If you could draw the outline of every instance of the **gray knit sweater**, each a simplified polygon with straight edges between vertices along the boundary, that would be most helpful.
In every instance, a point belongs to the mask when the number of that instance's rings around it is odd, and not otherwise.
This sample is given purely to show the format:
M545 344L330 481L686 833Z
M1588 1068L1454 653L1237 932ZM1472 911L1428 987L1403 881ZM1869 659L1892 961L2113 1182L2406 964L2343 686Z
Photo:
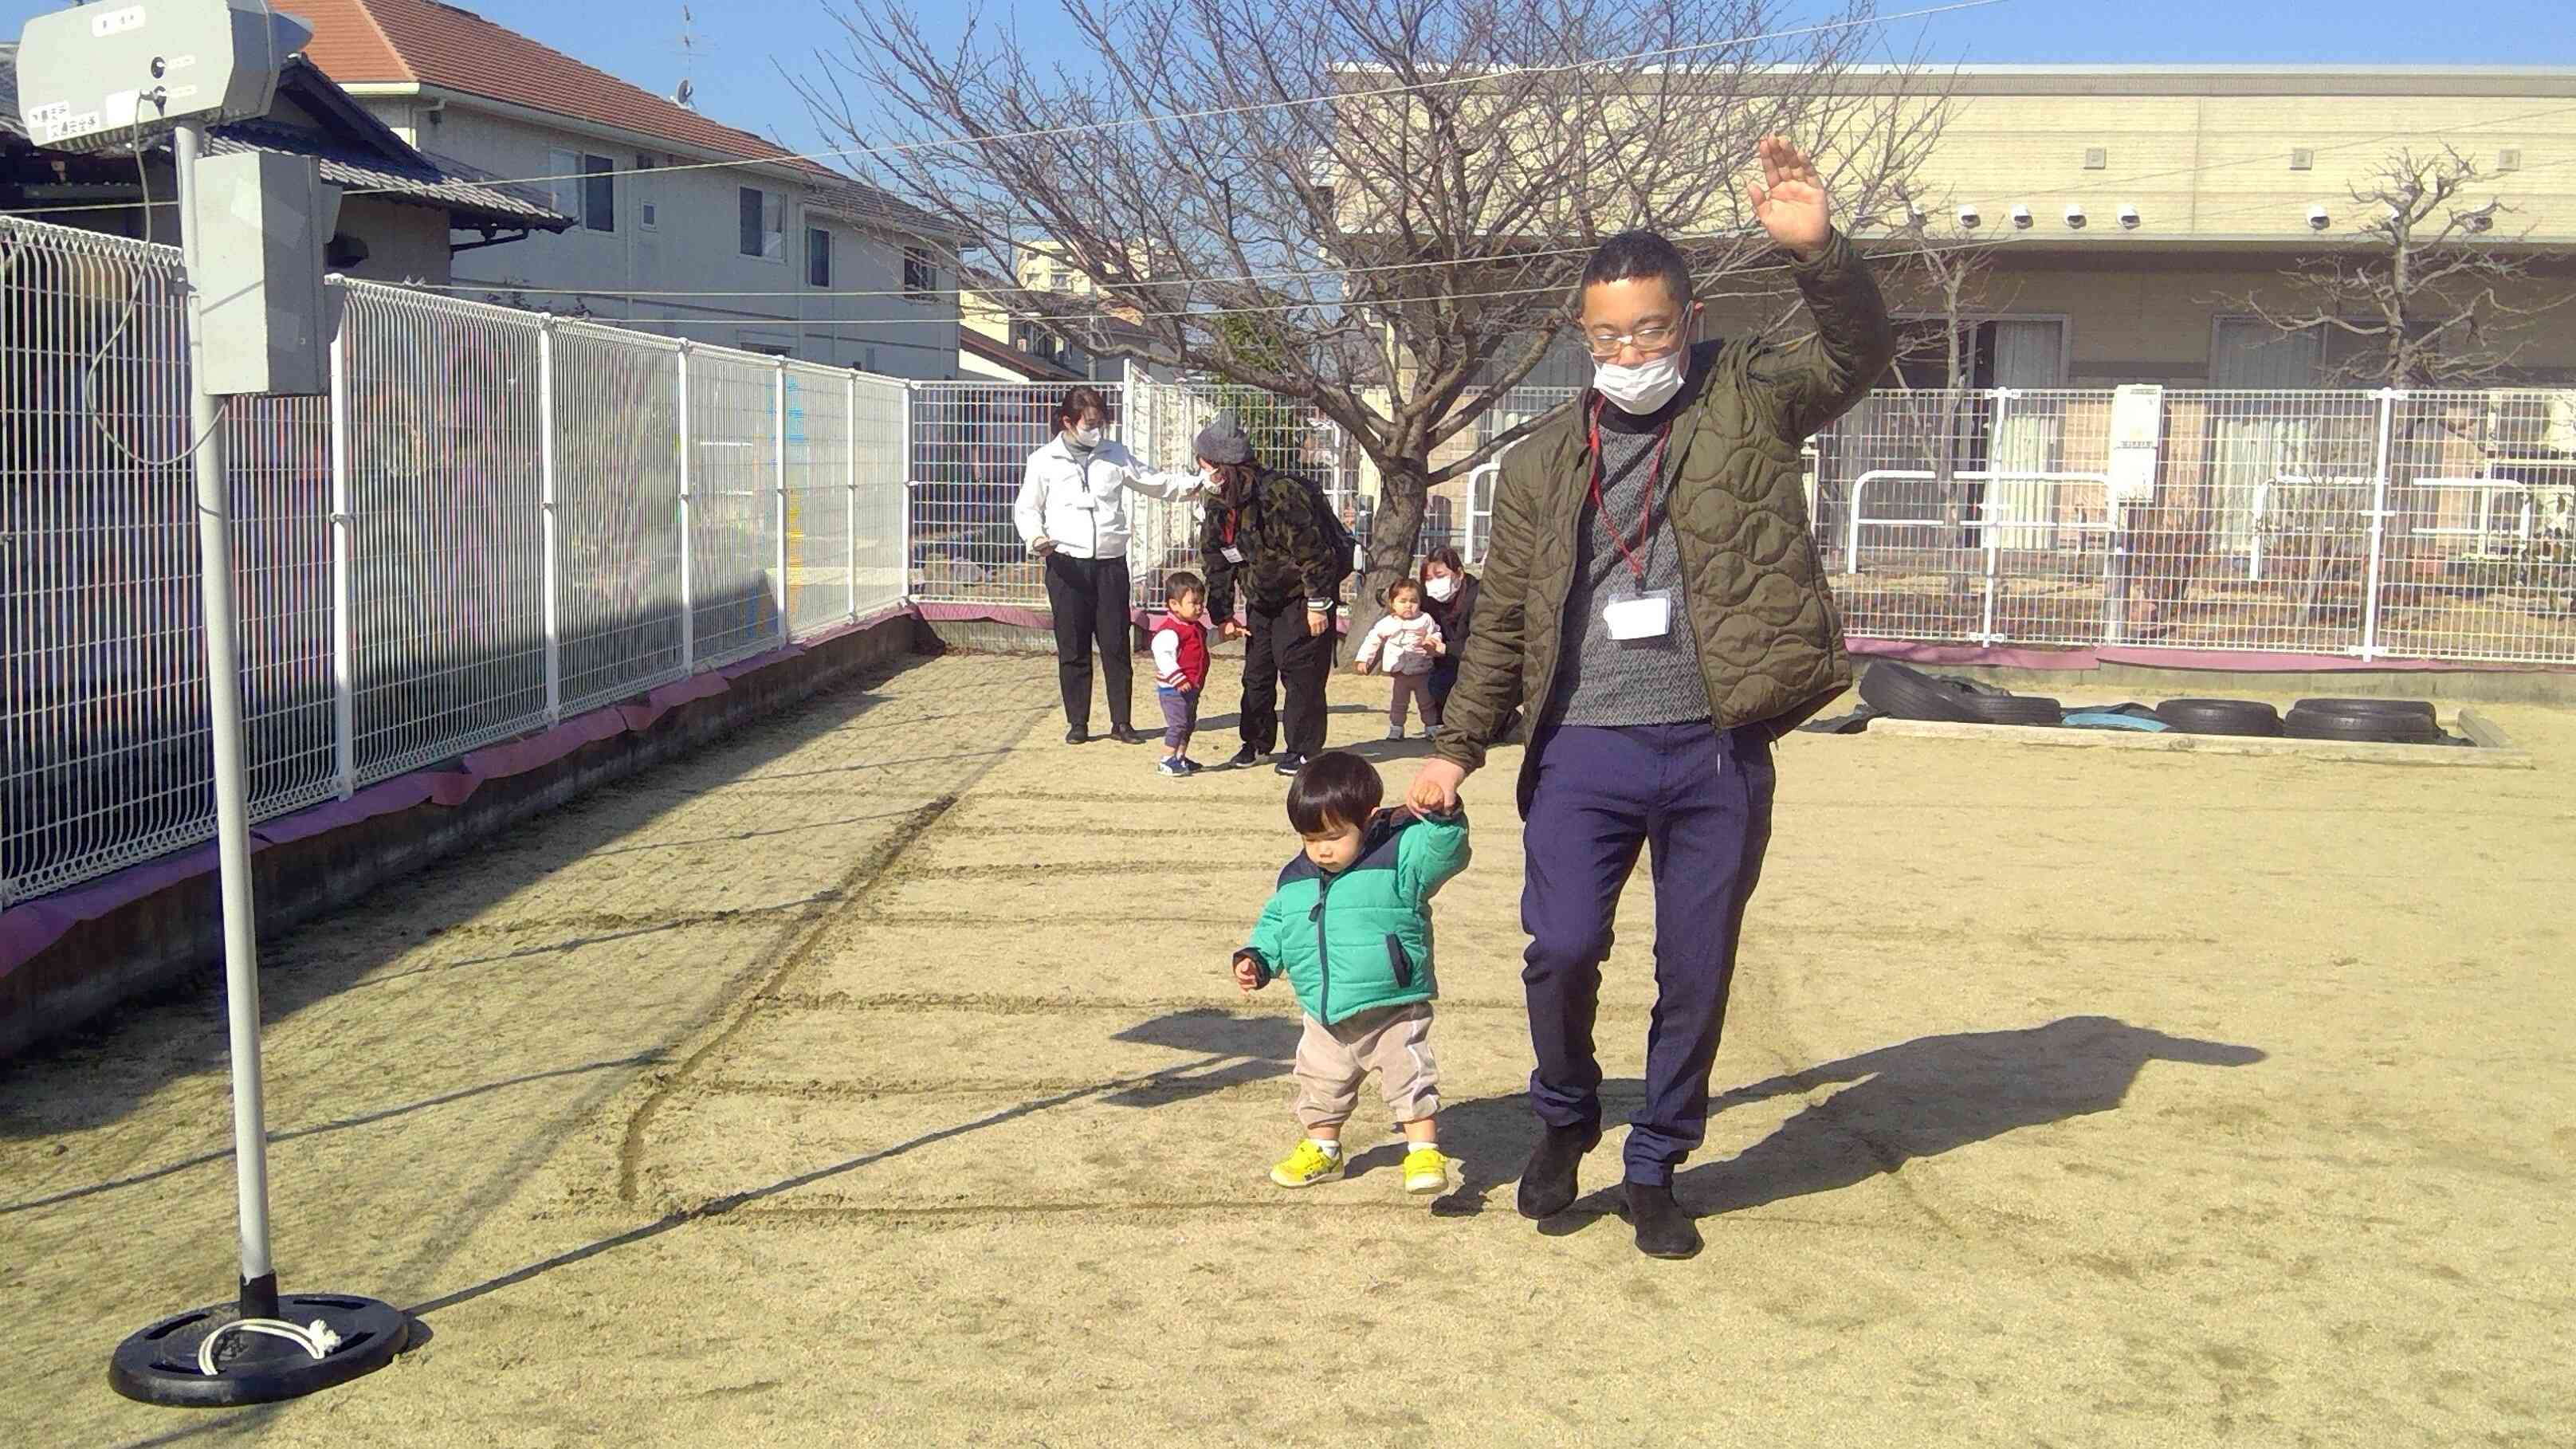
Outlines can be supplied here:
M1577 540L1577 572L1566 604L1565 637L1581 641L1563 655L1542 723L1603 726L1679 723L1710 718L1711 710L1687 611L1677 541L1667 510L1676 460L1667 452L1656 486L1644 544L1635 537L1656 450L1655 418L1630 420L1605 407L1601 435L1606 513L1586 498ZM1620 641L1610 639L1602 607L1615 599L1635 596L1640 584L1618 542L1623 534L1630 540L1628 553L1645 566L1644 591L1667 591L1672 599L1670 630L1661 637Z

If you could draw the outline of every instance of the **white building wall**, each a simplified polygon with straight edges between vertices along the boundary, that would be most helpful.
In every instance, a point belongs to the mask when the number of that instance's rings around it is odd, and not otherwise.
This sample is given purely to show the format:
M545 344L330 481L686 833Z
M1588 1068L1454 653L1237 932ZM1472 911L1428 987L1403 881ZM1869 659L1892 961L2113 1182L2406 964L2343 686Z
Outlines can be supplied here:
M786 350L799 358L916 379L950 379L958 373L956 275L952 265L937 265L927 301L902 297L904 243L807 206L801 185L783 168L744 166L631 174L646 155L660 165L706 160L580 129L481 111L452 99L441 112L427 113L408 97L369 97L365 104L415 145L509 179L553 175L555 152L608 157L617 167L612 231L576 227L454 257L453 282L473 298L558 307L577 301L602 320L719 345ZM782 254L774 259L742 254L739 190L747 185L784 198ZM831 286L808 286L806 230L819 226L832 236ZM558 192L558 209L580 216L581 183L532 183ZM656 213L649 229L642 220L648 203Z

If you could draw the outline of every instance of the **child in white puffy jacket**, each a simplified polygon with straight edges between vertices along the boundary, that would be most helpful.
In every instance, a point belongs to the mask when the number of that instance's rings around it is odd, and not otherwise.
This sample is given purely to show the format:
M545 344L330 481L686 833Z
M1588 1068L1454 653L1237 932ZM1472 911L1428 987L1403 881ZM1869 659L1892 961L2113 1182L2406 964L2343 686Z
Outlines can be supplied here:
M1357 654L1355 666L1359 673L1369 673L1382 662L1391 684L1388 740L1402 740L1406 734L1409 701L1418 700L1423 720L1422 737L1431 738L1439 723L1438 710L1428 686L1434 662L1447 651L1438 624L1423 611L1420 584L1408 579L1389 586L1386 613L1368 633Z

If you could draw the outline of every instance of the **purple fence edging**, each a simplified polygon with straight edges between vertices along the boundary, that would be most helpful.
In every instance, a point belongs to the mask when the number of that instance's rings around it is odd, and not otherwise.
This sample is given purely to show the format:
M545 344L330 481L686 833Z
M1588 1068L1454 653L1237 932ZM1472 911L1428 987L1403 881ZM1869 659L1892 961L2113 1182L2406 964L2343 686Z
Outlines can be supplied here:
M649 691L643 697L587 711L540 732L466 753L450 767L425 767L362 789L345 800L334 800L261 823L251 830L251 851L289 843L427 803L456 809L484 783L537 770L584 747L626 733L642 733L679 705L727 692L732 680L804 653L813 646L917 611L899 606L816 634L802 641ZM217 847L209 842L0 910L0 978L33 959L77 925L106 915L185 880L217 872Z
M2061 672L2087 672L2109 665L2150 667L2192 671L2255 673L2408 672L2517 673L2567 672L2569 666L2396 658L2361 659L2355 656L2210 649L2105 646L2058 649L1933 643L1853 636L1846 639L1847 653L1917 664L1985 666Z

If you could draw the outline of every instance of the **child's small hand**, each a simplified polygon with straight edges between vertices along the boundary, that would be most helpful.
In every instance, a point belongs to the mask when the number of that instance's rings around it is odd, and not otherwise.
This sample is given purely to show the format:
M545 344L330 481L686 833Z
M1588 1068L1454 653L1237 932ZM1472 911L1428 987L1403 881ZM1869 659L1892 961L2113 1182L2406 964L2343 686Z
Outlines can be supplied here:
M1354 662L1354 672L1361 675L1368 675L1374 670L1371 662L1367 660L1358 660Z
M1248 995L1262 986L1259 972L1251 957L1239 955L1233 960L1233 973L1241 991Z
M1433 656L1445 656L1446 650L1445 643L1436 637L1427 641L1427 652Z

